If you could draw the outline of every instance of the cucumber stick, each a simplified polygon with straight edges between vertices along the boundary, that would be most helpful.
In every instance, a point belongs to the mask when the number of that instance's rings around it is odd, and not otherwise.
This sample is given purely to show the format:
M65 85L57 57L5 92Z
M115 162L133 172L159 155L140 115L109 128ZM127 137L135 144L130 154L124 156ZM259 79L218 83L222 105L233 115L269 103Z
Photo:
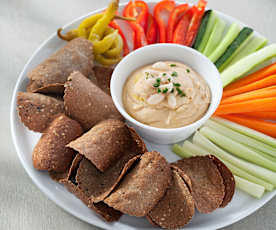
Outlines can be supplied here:
M212 13L212 10L207 10L204 14L199 28L198 31L197 35L194 42L193 47L194 48L198 50L199 47L202 41L204 35L207 28L207 25L210 17Z
M240 28L238 24L237 23L233 23L229 28L226 34L223 38L222 40L216 48L211 54L209 57L209 58L212 62L216 62L220 56L224 53L227 48L234 40L238 35L240 31Z
M182 149L185 151L190 153L194 156L202 156L211 154L216 156L218 158L230 169L233 174L243 178L252 182L260 185L264 187L268 191L272 191L274 187L273 185L259 178L254 176L243 170L231 163L222 159L220 156L217 156L216 151L213 151L209 149L207 149L203 147L199 144L195 143L191 143L190 141L185 141L183 144ZM200 139L199 142L201 143Z
M208 22L201 41L198 48L197 49L198 51L202 53L206 46L210 36L215 24L215 22L217 18L217 17L213 11L211 11Z
M266 38L262 37L260 37L254 36L254 37L250 39L250 40L246 45L233 59L229 64L229 66L230 66L239 60L248 55L262 48L267 44L268 40Z
M222 82L224 87L234 81L241 77L252 69L257 65L275 56L276 56L276 44L272 44L270 45L265 47L243 58L237 62L232 65L224 71L221 74Z
M204 50L203 53L205 56L209 57L213 50L215 50L215 49L220 42L223 35L223 34L225 27L225 22L219 18L217 18L216 21L215 25Z
M264 187L254 183L248 181L244 179L237 176L234 176L236 184L236 187L245 192L256 198L260 199L264 194L265 189L264 188Z
M227 48L225 51L219 58L215 63L216 67L218 68L220 72L228 66L228 65L235 56L242 50L253 34L253 30L251 28L245 27L240 31L240 32L236 38L234 40Z

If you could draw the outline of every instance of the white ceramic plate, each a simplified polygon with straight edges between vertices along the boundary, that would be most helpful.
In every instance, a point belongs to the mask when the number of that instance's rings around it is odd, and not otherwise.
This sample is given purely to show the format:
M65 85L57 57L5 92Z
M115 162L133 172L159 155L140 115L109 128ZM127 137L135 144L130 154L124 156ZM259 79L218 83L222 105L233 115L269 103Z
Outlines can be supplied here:
M26 76L29 71L45 59L59 48L63 46L65 42L60 40L55 33L39 47L29 60L23 69L18 79L13 95L11 107L11 124L12 136L15 147L20 160L25 169L36 185L54 202L68 212L82 220L105 229L118 229L122 230L127 229L139 230L154 229L145 218L137 218L124 215L118 222L110 223L105 222L73 195L66 190L63 186L51 180L47 173L38 171L33 168L31 155L33 148L39 139L40 134L29 131L19 120L16 109L16 95L18 91L25 91L28 80ZM259 200L255 199L240 191L236 191L232 201L226 208L219 209L210 214L202 214L196 213L190 224L184 228L188 230L207 230L220 228L231 224L249 215L258 209L270 200L276 193L276 191L265 194L263 198ZM172 153L169 145L155 145L147 142L147 146L149 150L156 150L161 152L166 157L168 161L174 161L178 159L176 155ZM83 16L75 20L64 27L66 31L72 28L77 27L81 20L88 16L102 11L104 9L100 9ZM218 12L217 13L220 17L225 20L228 24L237 20ZM121 25L127 36L130 40L130 35L128 26L122 22ZM149 6L152 10L154 3L149 3ZM245 26L242 22L237 22L242 26ZM121 10L125 4L121 4L120 10Z

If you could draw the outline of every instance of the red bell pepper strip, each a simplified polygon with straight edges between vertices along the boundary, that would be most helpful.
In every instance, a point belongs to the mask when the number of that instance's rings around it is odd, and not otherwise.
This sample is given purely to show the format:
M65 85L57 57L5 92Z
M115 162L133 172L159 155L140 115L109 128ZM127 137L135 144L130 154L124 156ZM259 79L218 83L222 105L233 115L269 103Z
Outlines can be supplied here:
M129 49L127 41L125 35L124 36L123 32L120 27L115 21L111 21L109 24L109 26L113 28L118 30L118 32L122 38L123 42L123 56L125 56L129 53Z
M204 14L207 3L205 0L199 0L197 7L196 6L195 11L192 18L187 32L186 39L184 45L189 46L191 46L193 43L195 38L198 31L199 25L200 27L201 20Z
M149 11L148 6L146 2L140 0L136 0L134 3L135 7L134 10L135 15L134 15L136 18L136 22L141 25L144 29L145 32L147 30L148 22L147 24L148 20Z
M160 43L166 43L167 41L167 28L166 24L161 15L163 11L168 11L166 12L171 13L175 7L175 2L172 0L163 0L156 4L154 8L154 17L157 23L159 30L159 39Z
M132 28L133 30L133 35L132 33L133 41L133 49L136 49L141 47L147 45L147 41L145 31L146 25L147 27L148 11L148 6L145 2L141 1L136 1L134 2L130 1L125 7L123 11L123 15L126 17L135 17L137 21L130 21L128 22ZM136 8L141 8L140 12L138 14L138 9Z
M157 39L158 31L157 24L154 18L151 14L149 14L148 21L148 25L146 35L148 43L148 44L152 44L157 43Z
M179 21L182 16L186 13L189 8L189 5L187 4L181 4L174 8L174 9L171 13L169 17L168 23L167 34L167 42L171 43L173 40L173 35L175 28Z
M143 28L143 27L136 23L132 25L132 27L134 31L135 36L134 43L134 47L132 48L136 49L147 45L148 44L144 29Z
M194 6L188 10L181 18L175 29L173 37L173 43L181 44L184 45L186 40L186 37L189 25L191 21L193 15L194 9L195 11L195 6Z

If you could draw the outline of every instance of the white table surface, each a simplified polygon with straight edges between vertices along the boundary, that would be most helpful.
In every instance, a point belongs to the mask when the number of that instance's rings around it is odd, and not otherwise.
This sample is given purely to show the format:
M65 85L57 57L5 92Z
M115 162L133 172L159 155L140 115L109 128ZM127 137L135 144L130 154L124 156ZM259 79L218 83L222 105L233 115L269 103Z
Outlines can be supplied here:
M98 8L106 7L108 0L47 0L43 1L35 0L0 0L0 98L0 128L0 230L45 230L60 229L73 230L100 229L83 222L65 212L46 197L38 189L32 182L20 164L15 151L11 138L9 120L9 116L10 104L12 92L19 74L21 70L31 55L40 44L59 27L67 23L73 19ZM239 19L252 27L264 35L272 42L276 42L276 31L275 27L276 17L276 0L209 0L209 7L223 12ZM225 228L223 230L241 230L245 229L256 230L269 230L276 229L276 197L257 212L239 222Z

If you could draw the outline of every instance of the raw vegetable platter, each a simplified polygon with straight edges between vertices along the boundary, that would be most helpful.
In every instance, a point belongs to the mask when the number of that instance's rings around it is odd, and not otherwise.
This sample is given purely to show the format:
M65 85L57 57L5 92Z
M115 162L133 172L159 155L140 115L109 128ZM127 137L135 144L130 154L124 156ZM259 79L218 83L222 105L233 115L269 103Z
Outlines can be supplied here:
M107 229L154 229L145 218L136 218L124 215L119 221L110 224L103 221L79 200L62 186L51 180L48 174L34 170L30 153L40 137L40 134L28 130L21 124L16 112L16 95L18 91L24 91L27 84L27 80L26 76L29 71L40 63L58 49L64 45L63 41L59 39L57 35L53 34L50 38L43 43L33 55L28 62L21 73L15 88L12 102L11 117L11 121L13 140L15 144L17 152L22 164L29 175L38 187L52 200L65 210L84 221L97 226ZM231 203L225 208L219 209L212 213L204 215L197 213L189 225L186 226L185 229L217 229L231 224L249 215L265 204L276 194L275 190L264 194L259 200L237 189ZM149 150L155 150L160 152L165 156L168 161L174 161L180 158L173 153L171 145L158 145L145 141ZM66 31L77 27L83 19L91 15L102 12L105 9L101 9L92 12L77 19L62 28ZM215 11L217 16L226 23L226 27L229 27L233 22L237 22L242 29L245 25L231 17ZM132 47L131 29L127 23L119 21L119 23L125 35L130 47ZM156 3L147 2L151 12ZM125 4L120 5L119 13L121 13ZM260 34L254 31L254 36L262 37Z

